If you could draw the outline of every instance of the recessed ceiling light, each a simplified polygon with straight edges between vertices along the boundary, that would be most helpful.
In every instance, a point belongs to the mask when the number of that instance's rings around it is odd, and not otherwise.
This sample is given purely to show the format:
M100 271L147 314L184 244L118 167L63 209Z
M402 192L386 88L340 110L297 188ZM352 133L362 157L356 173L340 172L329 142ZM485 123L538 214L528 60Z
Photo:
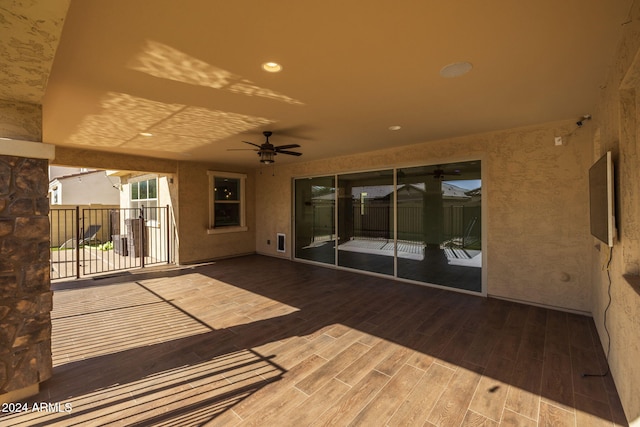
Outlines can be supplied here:
M267 62L262 64L262 67L265 71L273 73L279 72L282 70L282 66L278 63L274 62Z
M394 125L387 128L391 131L397 131L401 129L401 126L397 125Z
M466 62L458 62L447 65L440 70L440 76L447 78L453 78L461 76L469 72L473 67L472 63Z
M153 134L148 132L141 132L139 135L146 137L150 137L154 135Z

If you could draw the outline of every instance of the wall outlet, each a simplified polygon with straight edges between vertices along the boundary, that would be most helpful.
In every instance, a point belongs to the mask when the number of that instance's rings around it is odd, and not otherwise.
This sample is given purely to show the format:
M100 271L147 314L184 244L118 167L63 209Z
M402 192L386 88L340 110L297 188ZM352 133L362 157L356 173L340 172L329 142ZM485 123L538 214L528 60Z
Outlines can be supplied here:
M555 144L556 146L560 146L563 145L563 140L561 136L556 136L555 139Z

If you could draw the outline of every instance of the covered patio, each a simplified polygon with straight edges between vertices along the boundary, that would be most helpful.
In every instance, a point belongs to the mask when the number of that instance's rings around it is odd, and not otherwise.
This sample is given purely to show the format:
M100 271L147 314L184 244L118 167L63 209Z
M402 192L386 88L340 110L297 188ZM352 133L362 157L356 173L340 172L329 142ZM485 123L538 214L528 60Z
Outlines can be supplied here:
M592 318L490 298L483 298L253 254L191 267L156 267L155 271L122 272L119 276L53 283L53 377L42 384L40 393L24 403L26 411L1 415L0 422L16 426L51 425L296 425L572 425L608 426L627 425L611 375L583 377L583 373L598 374L608 371Z

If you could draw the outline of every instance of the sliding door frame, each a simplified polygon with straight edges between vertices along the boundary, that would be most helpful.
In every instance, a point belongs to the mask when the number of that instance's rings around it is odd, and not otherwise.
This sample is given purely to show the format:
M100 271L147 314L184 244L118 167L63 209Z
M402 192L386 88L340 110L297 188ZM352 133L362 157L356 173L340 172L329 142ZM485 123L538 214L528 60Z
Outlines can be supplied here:
M382 278L391 279L395 281L423 286L453 291L478 296L487 296L487 245L488 199L486 195L486 163L483 155L466 159L459 159L443 161L435 163L422 163L362 170L354 170L292 177L291 183L292 189L291 213L292 233L292 243L291 257L293 261L358 273ZM425 282L398 277L398 210L397 189L398 184L397 175L399 169L418 167L426 167L440 165L446 166L447 164L468 162L477 161L482 162L480 177L482 184L481 221L481 249L482 255L481 278L481 291L477 292L454 287ZM339 254L338 243L340 232L339 228L338 189L338 179L340 175L381 171L382 170L393 170L393 217L393 239L394 245L393 264L393 275L382 274L370 271L346 267L338 265ZM301 179L328 177L333 178L335 188L334 199L334 232L335 236L334 255L334 263L330 264L297 257L296 220L296 181Z

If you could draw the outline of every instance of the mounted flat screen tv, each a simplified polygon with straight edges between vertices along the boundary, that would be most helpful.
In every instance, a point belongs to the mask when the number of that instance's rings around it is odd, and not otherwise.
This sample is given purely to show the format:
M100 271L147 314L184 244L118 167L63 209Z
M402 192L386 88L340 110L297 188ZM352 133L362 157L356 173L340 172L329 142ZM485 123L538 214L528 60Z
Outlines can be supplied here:
M589 171L590 218L590 229L592 235L609 246L613 247L615 236L614 191L614 179L613 162L611 152L609 151L592 165Z

